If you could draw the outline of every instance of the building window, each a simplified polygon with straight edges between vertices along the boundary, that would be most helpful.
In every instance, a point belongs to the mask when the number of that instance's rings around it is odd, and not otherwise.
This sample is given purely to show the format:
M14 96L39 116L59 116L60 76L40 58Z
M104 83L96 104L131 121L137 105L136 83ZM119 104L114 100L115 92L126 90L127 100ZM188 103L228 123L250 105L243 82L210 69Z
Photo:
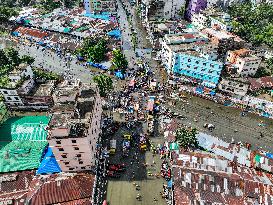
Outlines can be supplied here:
M86 167L81 167L82 169L86 169Z
M196 64L199 64L199 61L196 61Z
M56 144L61 144L61 141L56 141Z
M18 102L19 98L18 97L14 97L16 101L17 100Z
M83 164L83 161L79 161L79 164Z
M3 91L4 94L8 94L8 92L7 91Z
M79 150L79 148L78 147L74 147L74 150Z
M67 156L65 155L60 155L64 158L67 158Z
M6 98L9 100L11 100L11 98L9 97Z
M76 157L81 157L81 154L76 154Z
M70 171L74 170L74 168L69 168Z
M72 143L76 143L76 140L72 140Z
M191 59L188 59L188 62L191 62Z
M59 151L64 151L64 149L62 148L58 148Z
M65 165L68 165L70 163L68 162L64 162Z

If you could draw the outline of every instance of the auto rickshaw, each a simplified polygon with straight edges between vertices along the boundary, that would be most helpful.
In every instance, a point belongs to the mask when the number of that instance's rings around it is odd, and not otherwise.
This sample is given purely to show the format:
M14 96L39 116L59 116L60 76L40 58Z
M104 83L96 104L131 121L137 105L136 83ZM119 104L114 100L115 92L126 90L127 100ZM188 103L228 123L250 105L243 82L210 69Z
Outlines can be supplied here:
M131 141L132 137L132 136L128 134L124 134L123 137L125 139L129 141Z

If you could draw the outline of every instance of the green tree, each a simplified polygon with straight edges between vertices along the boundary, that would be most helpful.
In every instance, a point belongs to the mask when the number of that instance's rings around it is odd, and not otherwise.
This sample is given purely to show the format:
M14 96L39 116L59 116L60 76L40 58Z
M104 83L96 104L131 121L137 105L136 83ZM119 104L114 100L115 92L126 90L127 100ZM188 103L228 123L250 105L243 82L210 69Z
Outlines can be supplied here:
M196 136L197 134L197 130L195 128L189 129L183 128L179 128L176 132L176 140L180 146L184 148L185 149L194 148L199 145L198 144Z
M5 76L1 76L0 81L0 87L7 87L7 86L10 82L10 80L8 76L6 74Z
M85 58L86 59L93 62L98 63L104 60L107 52L107 40L106 40L103 38L88 38L84 40L84 42L82 48L76 50L75 53L75 54Z
M14 8L10 8L7 6L2 6L1 4L0 9L0 23L8 23L10 18L13 16L17 16L18 14L18 13Z
M37 68L33 70L34 75L35 79L50 80L59 80L62 78L59 75L53 72L48 72L41 69L37 69Z
M120 51L122 50L117 49L115 50L113 50L113 54L112 63L115 68L115 69L119 69L124 73L125 73L128 67L128 60L127 62L125 55Z
M18 51L11 47L11 48L6 49L5 52L6 56L9 60L9 63L13 65L13 66L17 66L21 63L21 59L20 59Z
M266 3L262 3L257 6L253 7L251 3L247 2L242 4L234 4L229 8L229 12L233 19L232 26L233 24L233 31L238 35L246 40L250 41L255 45L260 45L264 43L273 48L273 40L272 36L273 30L273 24L272 20L273 18L273 5Z
M111 91L113 88L113 83L111 78L110 77L103 74L99 75L97 75L93 77L94 82L96 83L99 89L100 95L103 97L105 97L109 91Z
M41 3L41 4L46 11L49 12L50 12L57 8L60 8L61 6L62 5L60 0L59 1L53 0L43 0Z
M30 4L31 0L19 0L20 7L21 6L28 6Z
M4 66L8 64L9 64L9 60L7 56L6 55L5 51L1 49L0 50L0 67Z
M186 10L185 5L181 7L178 13L181 17L184 17L185 13Z
M21 62L26 63L30 65L36 60L33 58L33 57L25 55L24 54L21 58Z
M267 59L265 63L266 63L267 67L268 68L272 71L270 72L273 72L273 57L268 59Z
M93 62L98 63L104 60L105 59L105 55L107 51L107 44L106 40L102 39L101 39L94 45L89 47L88 50L88 58Z

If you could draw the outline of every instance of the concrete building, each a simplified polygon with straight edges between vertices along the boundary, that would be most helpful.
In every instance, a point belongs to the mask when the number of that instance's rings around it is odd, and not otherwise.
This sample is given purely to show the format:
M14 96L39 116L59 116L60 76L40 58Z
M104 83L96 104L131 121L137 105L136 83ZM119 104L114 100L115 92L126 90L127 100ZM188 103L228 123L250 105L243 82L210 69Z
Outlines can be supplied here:
M180 21L179 22L177 21L166 20L164 21L150 21L144 26L146 26L146 30L149 38L150 43L151 43L154 50L158 50L161 49L161 44L163 37L167 34L174 34L183 33L185 28L186 28L186 21L185 23Z
M93 85L82 84L77 80L73 81L65 81L57 87L53 97L55 105L52 110L52 117L49 126L49 132L48 139L49 145L52 149L56 159L60 166L62 171L77 171L90 170L95 166L96 150L96 145L98 141L100 132L101 134L100 124L102 109L101 101L97 87Z
M86 14L90 14L97 13L105 12L113 14L115 14L117 9L117 5L115 0L84 0L84 5L86 12Z
M4 103L10 108L14 110L17 109L48 109L53 103L51 95L54 87L55 83L54 81L50 81L45 83L39 84L34 81L34 76L31 66L24 64L22 64L12 70L8 75L9 81L6 85L2 85L0 89L0 93L4 96Z
M185 17L189 20L192 20L193 15L196 13L198 13L207 8L207 0L189 0L188 3L185 13Z
M231 31L232 29L231 23L230 20L230 16L226 13L214 8L209 8L194 14L192 16L192 24L198 28L198 29L202 29L210 27L215 28L216 28L227 31Z
M202 30L202 33L206 34L210 41L218 47L218 53L220 57L225 57L228 50L233 50L243 48L245 43L242 39L235 35L224 30L209 28L207 28Z
M171 20L179 17L178 12L179 14L180 9L185 5L185 0L142 0L141 5L141 16L143 24L145 24L149 22L150 21L156 21L160 19Z
M224 63L213 60L209 60L201 56L199 52L195 51L187 51L185 52L176 54L173 61L174 63L174 67L173 65L172 72L176 75L183 75L188 77L194 80L195 81L196 79L198 83L204 86L211 88L215 88L217 85L219 81L222 69L223 69L223 64Z
M248 82L241 79L237 79L231 78L233 79L224 78L226 79L222 79L218 86L218 89L223 93L230 96L235 97L241 98L241 97L245 96L247 92L249 87L249 83Z
M230 15L226 13L223 13L219 16L211 16L210 19L210 23L212 28L218 28L222 30L230 32L232 29L231 20Z
M228 64L234 66L236 69L236 73L243 77L252 76L254 76L256 73L258 69L261 62L261 59L251 54L253 53L249 50L245 49L239 49L241 50L228 51L226 60Z
M225 9L232 5L232 4L241 3L245 1L243 0L189 0L187 4L186 13L186 18L189 20L193 20L194 13L195 14L197 14L201 12L207 8L209 9L212 8L216 8Z
M197 50L199 47L199 52L201 47L204 48L204 42L208 42L208 38L203 34L199 32L188 32L190 33L173 34L169 34L164 36L162 43L162 48L160 52L159 53L159 58L164 66L168 73L172 73L171 72L173 65L173 59L177 52L178 53L184 52L188 50Z

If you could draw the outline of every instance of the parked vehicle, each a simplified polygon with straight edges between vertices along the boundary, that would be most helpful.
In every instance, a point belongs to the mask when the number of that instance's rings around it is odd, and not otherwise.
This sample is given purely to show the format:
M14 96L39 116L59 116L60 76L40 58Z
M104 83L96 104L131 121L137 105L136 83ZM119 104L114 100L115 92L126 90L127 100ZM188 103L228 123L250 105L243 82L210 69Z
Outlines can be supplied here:
M206 123L204 124L204 128L206 128L210 131L214 130L215 128L216 127L212 124Z
M108 171L107 174L108 177L115 178L120 178L121 176L121 174L114 171Z
M110 155L114 155L116 152L116 140L110 140L110 150L109 151Z
M122 172L126 171L126 168L124 164L109 164L108 166L108 170L111 171Z

